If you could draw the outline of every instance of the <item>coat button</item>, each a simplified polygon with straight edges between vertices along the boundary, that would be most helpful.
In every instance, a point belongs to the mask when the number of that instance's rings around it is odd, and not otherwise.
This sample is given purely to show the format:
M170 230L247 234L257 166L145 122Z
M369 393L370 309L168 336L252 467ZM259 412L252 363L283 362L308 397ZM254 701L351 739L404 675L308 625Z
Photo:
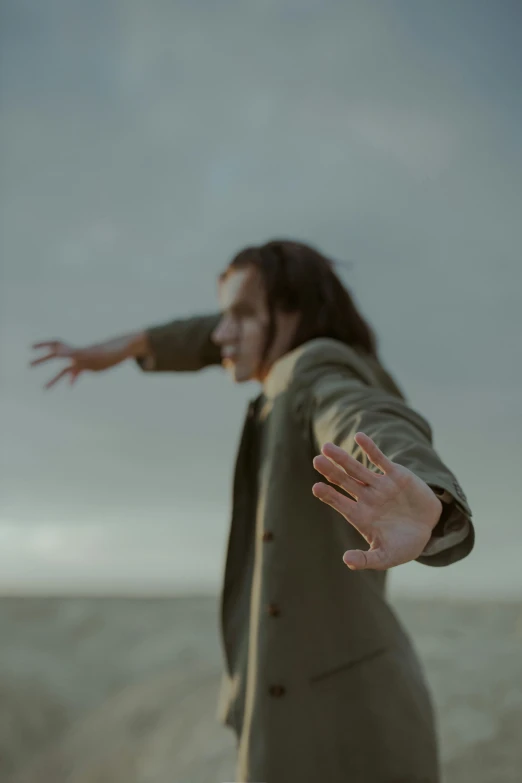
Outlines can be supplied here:
M267 607L268 614L273 617L279 617L281 613L280 609L278 605L274 603L270 603Z
M273 540L274 536L272 532L270 531L265 531L263 534L262 538L263 542L269 542Z
M275 698L279 698L285 695L286 691L286 689L281 685L274 685L270 686L269 691L270 695Z

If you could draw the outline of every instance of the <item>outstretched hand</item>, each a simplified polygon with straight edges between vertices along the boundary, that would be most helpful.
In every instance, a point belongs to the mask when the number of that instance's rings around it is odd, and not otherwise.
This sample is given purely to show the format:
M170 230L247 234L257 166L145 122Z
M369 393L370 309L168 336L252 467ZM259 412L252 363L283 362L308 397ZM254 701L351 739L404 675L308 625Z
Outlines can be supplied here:
M343 560L351 570L371 569L382 570L414 560L421 555L442 512L442 503L429 486L408 469L388 459L369 436L359 431L354 439L382 474L371 471L342 449L331 443L324 444L321 455L316 456L313 462L315 468L330 482L348 492L353 497L348 497L329 484L320 482L313 486L313 495L339 512L366 540L371 547L367 550L351 550L344 553Z
M126 350L128 343L128 338L118 338L107 342L80 348L74 347L58 340L54 340L37 343L32 346L34 350L43 350L44 354L31 361L30 366L33 367L57 359L66 360L66 365L53 378L44 385L47 390L63 378L68 377L70 384L74 384L80 375L86 371L99 372L106 370L118 364L126 358Z
M47 362L53 359L67 359L69 363L45 384L45 388L49 389L64 377L68 377L70 384L74 384L83 369L75 356L78 352L71 346L57 340L52 340L33 344L32 348L35 350L45 350L46 353L31 361L30 366L34 367Z

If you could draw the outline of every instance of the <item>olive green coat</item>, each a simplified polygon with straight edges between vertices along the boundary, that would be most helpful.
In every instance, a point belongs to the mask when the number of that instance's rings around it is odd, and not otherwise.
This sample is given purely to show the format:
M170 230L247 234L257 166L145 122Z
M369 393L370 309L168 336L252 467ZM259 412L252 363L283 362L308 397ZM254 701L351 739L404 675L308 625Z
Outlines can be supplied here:
M471 512L457 480L433 449L431 430L426 420L407 406L392 379L376 361L335 340L317 338L286 355L273 366L260 397L250 404L238 453L233 492L233 510L222 598L222 634L226 668L219 711L221 719L235 731L239 742L236 780L269 783L433 783L439 782L437 747L431 704L420 666L404 631L385 599L385 573L373 571L352 572L341 562L344 550L367 547L356 531L339 514L313 497L311 487L320 478L311 461L326 441L333 441L375 470L353 439L358 430L370 435L389 458L409 468L450 502L419 562L435 566L448 565L466 556L474 546ZM177 321L148 330L152 356L140 363L144 369L160 371L194 371L221 361L209 337L218 315Z

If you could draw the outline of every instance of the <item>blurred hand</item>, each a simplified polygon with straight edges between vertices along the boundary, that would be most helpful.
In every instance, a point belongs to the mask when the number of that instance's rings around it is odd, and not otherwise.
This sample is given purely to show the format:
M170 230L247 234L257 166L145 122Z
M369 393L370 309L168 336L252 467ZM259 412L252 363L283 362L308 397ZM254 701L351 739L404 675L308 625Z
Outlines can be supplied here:
M363 433L356 433L355 440L375 466L382 470L383 476L371 471L342 449L330 443L326 444L313 462L315 468L330 482L350 493L351 499L330 485L319 482L313 486L313 494L323 502L337 510L347 521L361 533L371 547L367 551L351 550L343 554L343 560L351 570L371 569L382 570L416 559L421 555L442 512L442 503L428 485L408 469L387 458L371 438Z
M30 366L36 366L50 361L54 359L64 359L67 363L65 367L49 381L45 384L45 388L50 388L63 378L68 377L70 384L74 384L78 377L86 371L99 372L106 370L120 363L128 357L128 339L122 338L81 348L76 348L58 340L46 341L34 344L32 349L46 351L43 355L31 361Z

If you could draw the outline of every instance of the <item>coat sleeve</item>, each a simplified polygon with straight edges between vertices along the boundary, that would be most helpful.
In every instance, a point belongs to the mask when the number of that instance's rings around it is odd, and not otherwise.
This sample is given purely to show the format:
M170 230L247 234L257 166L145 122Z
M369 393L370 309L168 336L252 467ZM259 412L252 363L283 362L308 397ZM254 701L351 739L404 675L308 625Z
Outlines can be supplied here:
M389 459L406 467L423 480L438 494L443 504L443 512L424 551L417 559L420 563L435 566L448 565L467 556L474 546L474 530L471 517L472 513L463 490L454 475L441 459L434 448L431 427L421 415L409 407L403 399L379 388L369 386L348 368L335 368L329 371L325 369L314 380L301 398L300 411L306 410L309 430L313 435L318 452L326 442L333 442L345 450L371 470L379 472L354 440L355 433L361 431L370 436Z
M221 360L219 348L211 341L211 334L219 322L220 313L181 319L177 319L164 324L149 327L146 331L150 348L150 355L137 359L138 366L145 372L180 372L197 371L211 365L219 365Z

